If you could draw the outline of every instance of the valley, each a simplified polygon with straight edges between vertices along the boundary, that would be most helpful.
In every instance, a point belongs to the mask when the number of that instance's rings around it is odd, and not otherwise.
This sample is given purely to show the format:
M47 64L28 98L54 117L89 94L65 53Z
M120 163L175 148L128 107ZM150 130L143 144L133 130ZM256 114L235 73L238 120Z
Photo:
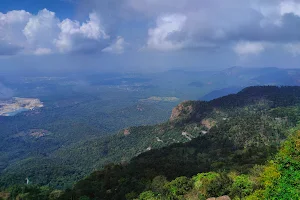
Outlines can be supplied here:
M243 86L256 85L261 83L253 80L259 76L279 69L255 69L251 70L242 68L232 68L219 72L199 72L195 73L172 71L159 74L136 75L120 74L87 75L58 78L26 78L23 84L12 80L4 80L6 87L10 86L13 90L14 96L20 96L12 100L2 100L9 110L15 111L24 107L25 111L12 116L0 116L0 147L1 151L0 160L0 188L6 188L12 185L24 183L25 178L29 178L33 185L44 185L61 190L72 187L76 183L94 171L103 169L112 163L126 165L136 158L177 145L184 152L182 148L202 138L211 138L211 133L231 133L223 138L231 138L228 144L234 143L234 147L241 151L261 142L274 145L275 149L279 146L280 142L286 138L286 131L296 124L295 119L286 119L291 113L286 116L277 116L272 109L283 106L287 106L281 98L287 95L291 96L294 90L296 97L293 102L298 102L298 87L288 88L265 87L243 90ZM179 164L181 159L191 163L189 167L185 169L186 163L182 163L182 170L175 172L166 172L159 154L148 159L161 169L153 174L164 174L168 179L172 179L179 175L186 175L191 176L196 173L213 169L221 169L204 166L197 167L188 157L182 158L170 158L168 168L172 166L175 159ZM203 153L200 147L199 151L187 150L197 153L196 163L201 163L201 159L207 159L211 156L217 159L209 161L214 166L228 166L233 165L234 160L229 160L224 163L217 152L210 154ZM271 147L270 154L261 154L253 163L262 163L276 151ZM216 145L206 146L211 143L210 139L202 146L212 150ZM265 130L262 135L253 138L249 135ZM237 93L237 95L220 98L231 93ZM176 155L181 155L181 150L175 149ZM205 83L203 84L189 84L196 81ZM243 121L247 121L250 126L245 126ZM297 104L287 102L291 107ZM208 101L196 101L203 98ZM293 78L297 73L290 73ZM169 77L167 82L162 77ZM235 145L242 143L244 147ZM250 134L251 127L255 127ZM236 119L235 115L242 116ZM136 193L143 191L138 189Z
M300 200L300 31L300 0L225 0L20 0L1 0L0 13L0 200Z
M140 154L136 154L130 162L107 165L103 170L96 171L86 178L77 183L74 188L64 193L59 199L65 200L72 198L78 199L83 197L91 199L152 199L156 200L171 199L206 199L226 195L228 199L232 198L247 199L268 199L280 196L284 199L292 196L296 198L300 193L299 187L295 186L299 172L299 145L294 142L299 142L299 116L300 87L249 87L235 95L231 95L206 102L185 102L176 107L176 111L180 110L172 120L160 125L149 127L139 127L137 132L131 130L127 140L135 140L135 149L139 145L137 141L144 140L141 144L146 143L143 149L151 144L158 144ZM200 125L202 120L215 122L209 129ZM168 138L177 138L179 142L171 141L166 145ZM279 191L283 186L276 183L284 184L285 192ZM156 137L157 141L150 139Z
M299 155L300 87L255 86L246 88L236 94L226 96L209 101L185 101L176 106L173 110L170 119L166 122L150 126L139 126L123 129L118 133L106 137L90 140L61 148L45 157L33 157L22 161L8 169L9 173L1 175L1 182L11 184L20 177L28 177L32 181L39 181L41 185L48 185L40 188L37 184L14 186L6 190L1 195L19 194L47 199L55 194L57 200L80 199L128 200L203 199L227 195L226 198L255 199L267 199L280 196L284 199L292 196L296 198L300 188L296 186L299 174ZM58 186L73 183L77 176L81 180L66 190ZM31 130L28 134L37 133L43 130ZM90 175L82 179L83 174L89 173L93 171ZM280 191L284 184L285 192Z

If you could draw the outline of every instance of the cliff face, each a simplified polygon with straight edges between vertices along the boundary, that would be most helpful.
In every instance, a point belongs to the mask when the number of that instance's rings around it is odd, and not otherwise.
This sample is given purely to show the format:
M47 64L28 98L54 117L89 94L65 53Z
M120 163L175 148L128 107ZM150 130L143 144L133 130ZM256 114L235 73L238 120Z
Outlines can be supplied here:
M187 117L191 115L194 109L193 110L192 102L190 101L186 101L182 103L181 103L172 110L172 115L171 113L170 121L175 121L182 118Z

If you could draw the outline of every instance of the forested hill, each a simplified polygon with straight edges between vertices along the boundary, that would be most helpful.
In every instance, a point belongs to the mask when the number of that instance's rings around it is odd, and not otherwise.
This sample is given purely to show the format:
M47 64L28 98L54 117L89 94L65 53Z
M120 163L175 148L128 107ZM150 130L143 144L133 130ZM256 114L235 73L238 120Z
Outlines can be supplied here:
M258 168L263 171L265 163L274 156L282 143L291 133L290 129L295 126L300 119L300 87L273 87L249 87L237 94L224 97L207 102L185 102L174 108L170 121L163 125L159 125L154 127L168 126L168 130L174 129L173 138L186 137L192 140L186 143L176 143L163 148L146 152L134 158L128 164L110 165L106 166L104 170L95 172L85 179L77 183L73 189L64 193L60 199L80 198L93 199L204 199L212 196L223 195L236 195L236 197L244 197L252 194L257 186L251 183L251 189L247 188L246 191L235 191L239 186L235 185L236 189L231 188L234 182L244 177L240 184L248 184L249 174ZM208 180L204 178L215 179L214 185L208 185L204 192L194 185ZM160 138L163 138L164 132L153 134L160 134ZM200 175L195 177L198 173L209 173ZM176 135L179 131L181 135ZM230 177L230 173L235 175Z
M277 153L282 143L292 133L291 128L295 127L300 120L300 87L283 87L264 86L260 87L249 87L234 95L227 96L210 101L186 101L174 108L170 120L165 123L153 126L132 127L124 130L114 136L99 140L90 141L87 149L78 146L58 152L55 156L68 157L68 166L79 169L89 169L102 166L108 163L116 163L107 165L103 170L97 171L77 183L73 188L64 192L55 190L31 186L10 188L6 191L16 195L40 195L39 199L49 199L50 193L52 199L64 199L111 200L126 199L130 200L137 199L204 199L214 196L229 195L240 198L252 194L258 185L251 184L251 188L246 191L236 191L240 184L248 184L250 174L257 169L263 169L263 165ZM78 158L72 157L72 151L77 151ZM30 174L29 168L26 174ZM65 174L66 178L71 175ZM50 172L48 177L52 178ZM53 173L53 177L58 175ZM11 180L8 176L7 181Z
M265 104L270 108L275 107L296 105L300 103L300 87L296 86L293 87L289 86L278 87L276 86L252 86L244 89L239 93L226 96L209 101L187 101L179 105L183 111L172 117L171 115L171 120L175 121L174 118L178 121L187 120L186 122L190 122L194 120L198 120L204 117L205 114L210 114L213 110L218 109L228 109L241 107L253 105L258 104ZM176 112L176 108L172 111Z

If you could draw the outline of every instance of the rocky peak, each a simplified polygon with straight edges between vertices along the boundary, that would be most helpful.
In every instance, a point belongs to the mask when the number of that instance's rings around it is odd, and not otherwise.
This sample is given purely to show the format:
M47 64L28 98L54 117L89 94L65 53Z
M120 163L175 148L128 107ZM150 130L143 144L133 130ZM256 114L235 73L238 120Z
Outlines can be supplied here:
M193 108L192 103L191 101L186 101L182 103L181 103L172 110L172 115L171 113L170 121L174 121L183 117L187 117L193 112Z

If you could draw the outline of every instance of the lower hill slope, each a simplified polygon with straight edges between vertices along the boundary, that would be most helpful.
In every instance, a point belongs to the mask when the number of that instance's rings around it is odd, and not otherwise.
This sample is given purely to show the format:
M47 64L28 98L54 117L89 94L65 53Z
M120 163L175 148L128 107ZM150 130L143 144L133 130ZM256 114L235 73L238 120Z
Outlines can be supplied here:
M243 90L235 95L231 95L207 102L203 101L190 101L184 102L175 108L169 121L160 125L129 128L112 137L97 140L89 141L88 145L82 145L62 151L56 153L58 159L57 163L69 169L68 173L60 174L59 168L48 175L50 181L59 173L61 185L75 174L73 168L91 171L109 163L121 163L106 165L103 170L96 171L86 178L80 181L72 188L64 192L40 187L24 192L16 186L8 190L12 196L25 195L36 195L45 194L44 199L89 199L93 200L104 199L167 199L183 199L189 199L206 198L217 195L232 195L232 189L224 189L219 185L229 185L238 188L238 184L248 184L248 179L244 179L244 175L248 177L256 168L261 173L257 166L264 165L268 160L273 159L283 141L291 135L290 129L296 125L300 119L300 87L269 87L251 87ZM215 180L210 188L201 190L202 176ZM251 191L242 194L236 193L237 197L250 196L258 187L254 187ZM9 185L14 176L7 176L0 181ZM59 163L59 157L68 156L68 163ZM33 176L38 173L32 168L28 168L27 172ZM80 151L79 157L72 157L72 151ZM196 179L198 186L194 186ZM260 186L260 190L267 189Z
M179 200L183 199L192 200L198 200L221 196L225 199L244 199L248 200L263 199L300 199L300 193L299 181L300 173L300 127L298 124L298 128L289 130L290 135L286 141L282 144L278 153L270 159L262 163L254 157L254 152L239 158L240 162L237 161L226 166L214 166L209 162L206 164L213 167L200 170L192 176L188 176L188 169L186 173L180 170L177 172L178 178L174 173L174 178L168 179L162 171L156 174L155 173L156 168L152 166L145 166L144 163L136 162L142 158L137 158L132 162L131 166L123 166L115 165L109 166L102 171L93 173L91 176L75 185L74 189L64 193L59 199L125 199L148 200L159 200L170 199ZM224 160L230 160L226 154L222 154ZM181 168L183 162L176 164L177 168ZM175 169L174 165L164 163L173 169ZM111 187L107 191L102 187ZM261 159L267 158L258 154ZM188 166L192 169L197 169L193 166ZM124 190L129 193L124 194Z
M164 148L150 151L142 154L132 159L130 163L118 165L108 165L104 170L96 172L76 184L73 190L65 193L62 199L75 198L86 196L92 199L132 199L137 198L138 194L151 188L151 184L156 177L162 176L167 180L171 180L181 176L191 177L199 173L203 173L212 171L219 172L228 172L232 171L239 174L247 174L257 165L262 165L276 153L280 145L290 134L289 129L295 126L300 119L299 105L299 87L252 87L245 89L236 95L232 95L208 102L185 102L174 109L171 120L168 125L185 133L193 135L197 131L200 136L187 143L174 144ZM202 129L207 128L207 132ZM199 123L203 126L198 127Z

